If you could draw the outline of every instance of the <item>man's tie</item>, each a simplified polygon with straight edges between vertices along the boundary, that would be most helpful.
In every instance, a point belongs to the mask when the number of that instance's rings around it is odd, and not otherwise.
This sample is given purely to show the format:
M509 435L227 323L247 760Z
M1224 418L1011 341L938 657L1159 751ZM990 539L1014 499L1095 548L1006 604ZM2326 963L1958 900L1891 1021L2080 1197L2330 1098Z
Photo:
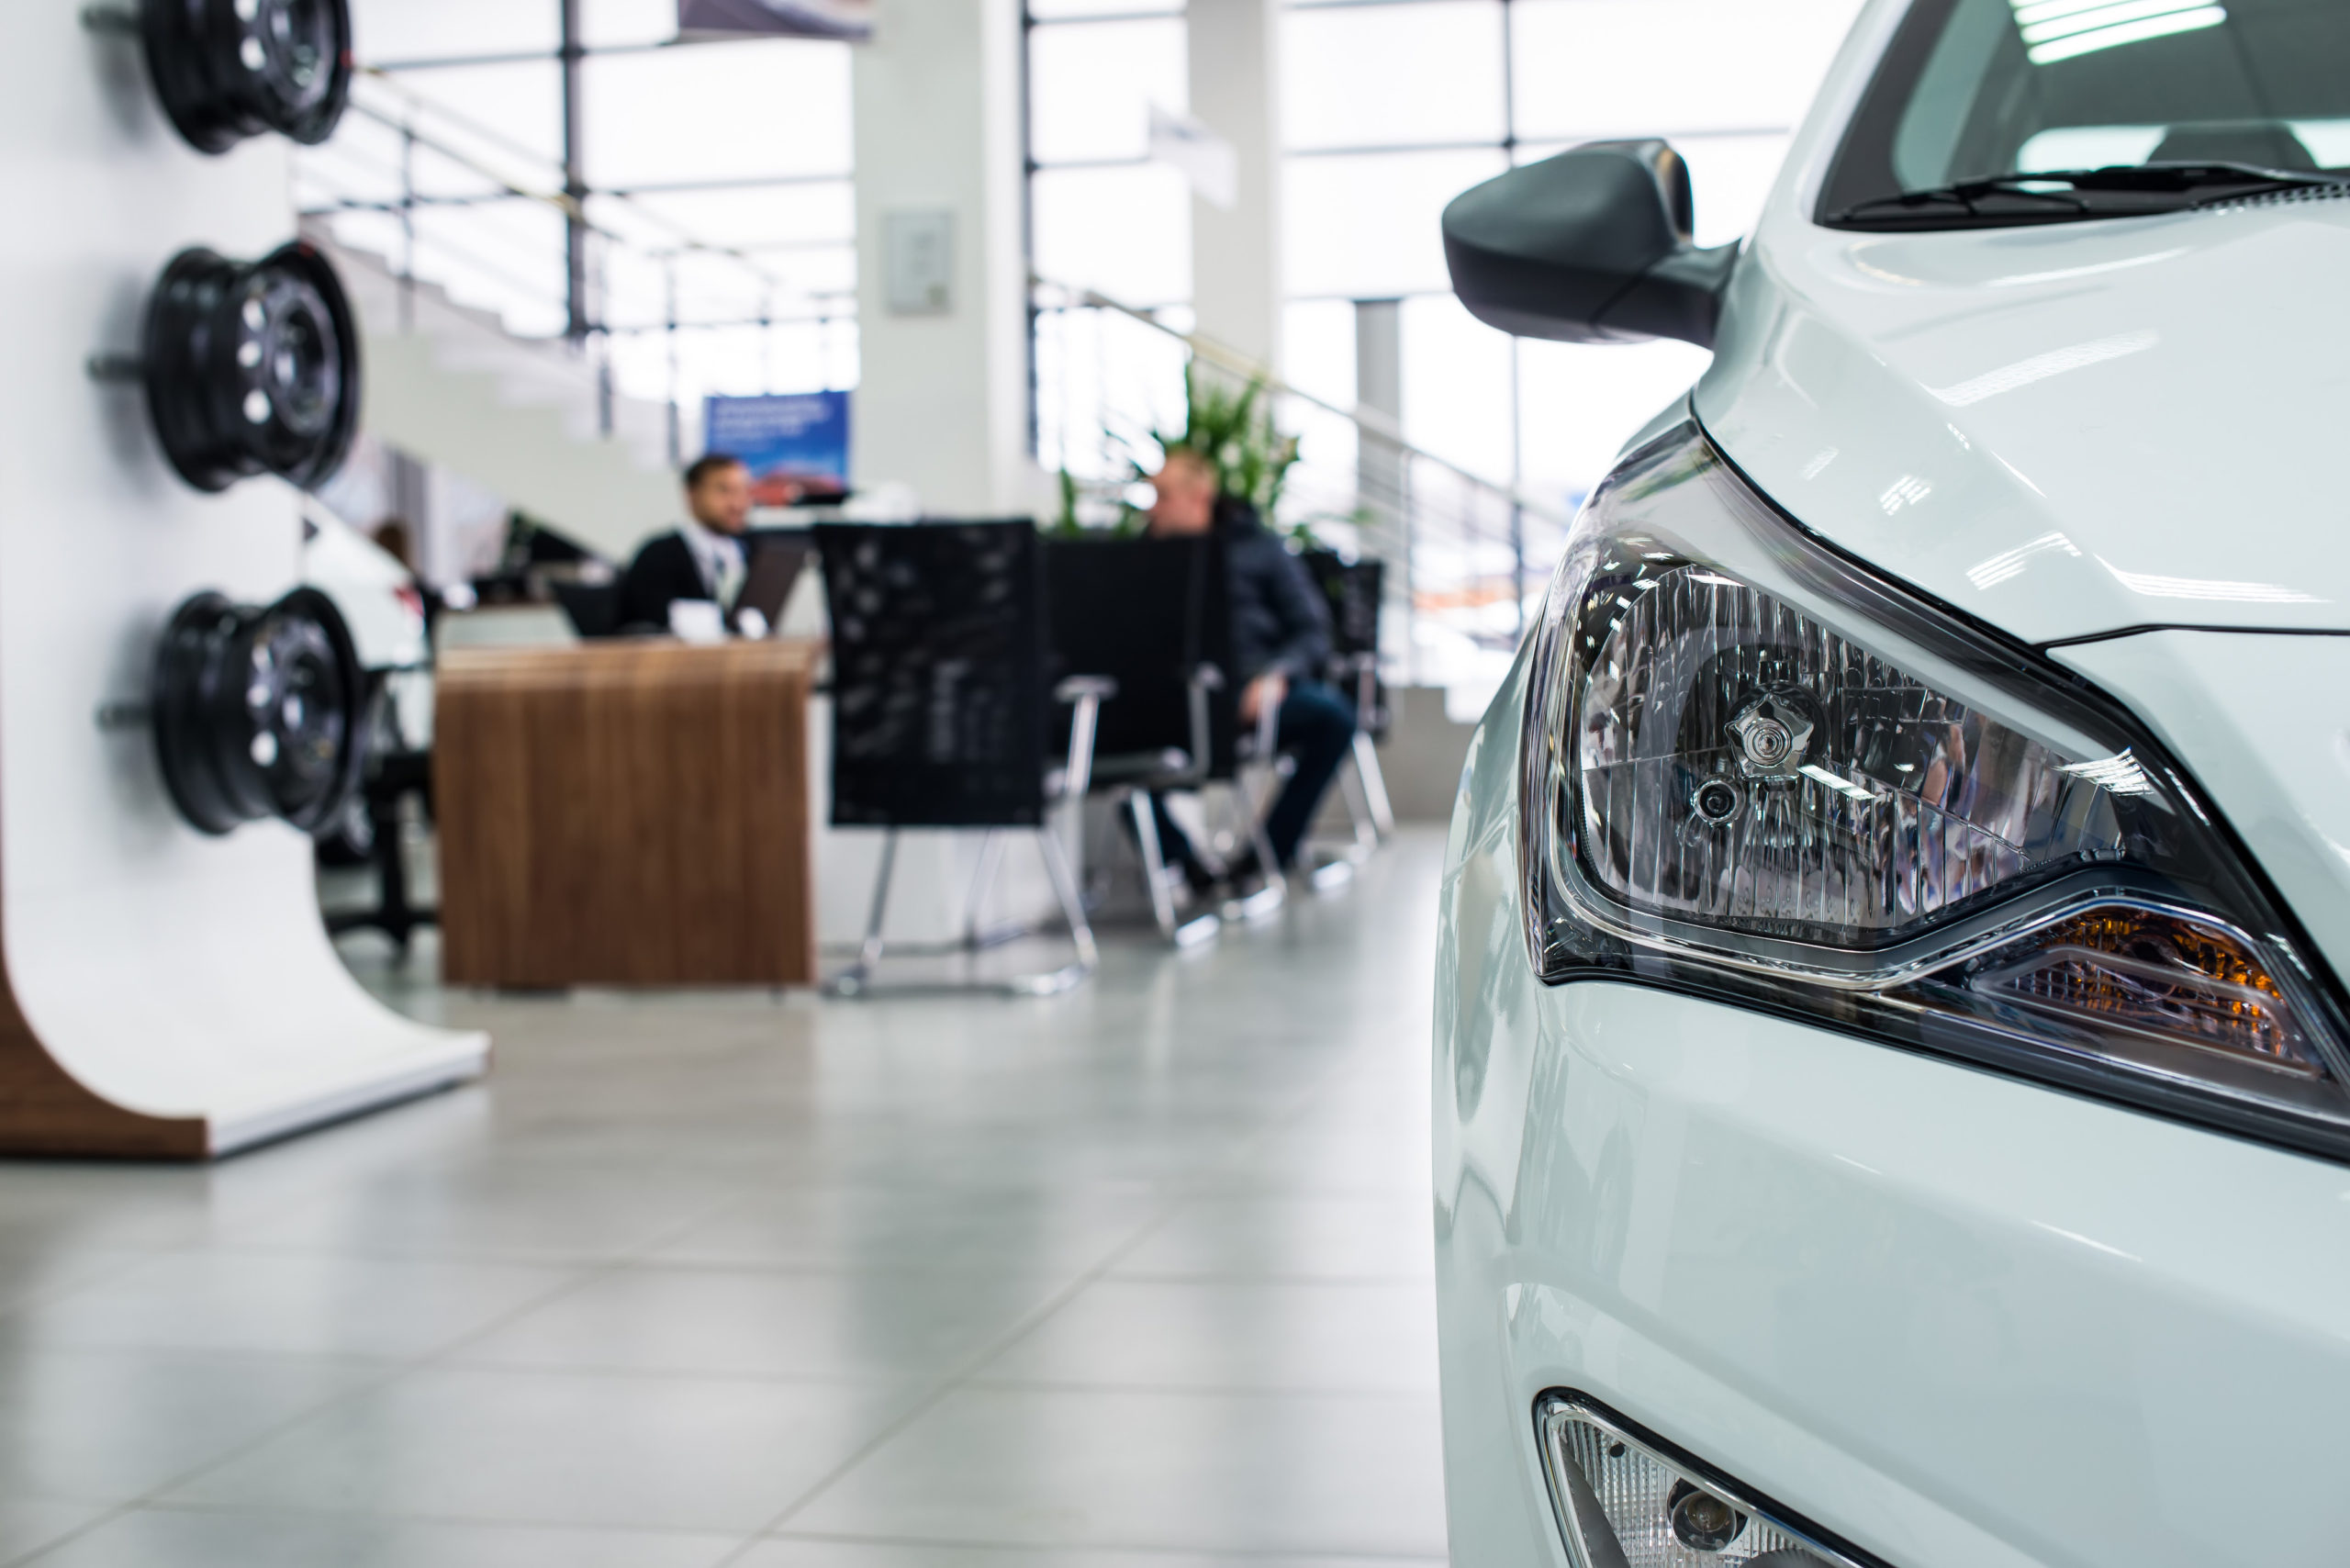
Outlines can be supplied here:
M733 607L744 583L747 574L740 546L733 549L721 549L718 553L719 580L717 586L717 598L722 606L730 610Z

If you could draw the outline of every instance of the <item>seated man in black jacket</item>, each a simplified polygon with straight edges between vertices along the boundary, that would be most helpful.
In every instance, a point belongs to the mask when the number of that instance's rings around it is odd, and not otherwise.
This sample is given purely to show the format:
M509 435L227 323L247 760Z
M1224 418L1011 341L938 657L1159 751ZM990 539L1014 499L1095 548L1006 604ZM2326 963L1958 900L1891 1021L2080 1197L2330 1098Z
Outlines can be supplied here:
M1278 745L1297 765L1266 822L1266 838L1281 868L1289 868L1326 790L1353 744L1355 707L1322 679L1332 652L1330 609L1303 564L1263 523L1253 505L1221 492L1214 465L1203 454L1180 447L1169 451L1154 484L1156 497L1147 529L1152 537L1197 536L1214 531L1222 535L1229 581L1231 643L1240 681L1239 719L1252 727L1269 704L1278 705ZM1155 801L1159 833L1168 856L1198 891L1211 888L1215 878L1163 805ZM1231 870L1237 878L1256 872L1253 852Z
M712 453L688 467L684 480L688 516L677 530L655 537L642 546L622 578L619 619L622 627L633 631L667 631L670 625L669 605L680 599L711 600L730 612L747 574L744 538L752 509L751 479L745 465L730 454Z

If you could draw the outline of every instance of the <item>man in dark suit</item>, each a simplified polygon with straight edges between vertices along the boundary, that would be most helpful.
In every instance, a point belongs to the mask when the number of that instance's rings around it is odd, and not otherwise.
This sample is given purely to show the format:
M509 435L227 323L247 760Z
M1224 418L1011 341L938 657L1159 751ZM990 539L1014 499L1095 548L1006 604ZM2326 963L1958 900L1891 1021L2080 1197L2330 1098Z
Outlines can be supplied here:
M677 600L709 600L730 611L747 575L744 538L752 509L752 484L746 465L732 455L713 452L688 467L684 480L688 517L677 530L656 536L642 546L621 580L620 622L631 631L667 631L670 625L670 606Z
M1148 515L1151 537L1221 535L1229 583L1232 647L1242 685L1237 710L1241 723L1253 726L1269 706L1278 706L1278 745L1297 765L1266 821L1266 837L1282 869L1288 869L1326 789L1353 743L1355 707L1323 679L1332 652L1331 610L1305 567L1246 500L1221 492L1214 465L1201 453L1176 447L1153 480L1156 500ZM1164 806L1154 799L1162 845L1196 891L1208 891L1217 879ZM1261 874L1251 850L1227 874L1241 882Z

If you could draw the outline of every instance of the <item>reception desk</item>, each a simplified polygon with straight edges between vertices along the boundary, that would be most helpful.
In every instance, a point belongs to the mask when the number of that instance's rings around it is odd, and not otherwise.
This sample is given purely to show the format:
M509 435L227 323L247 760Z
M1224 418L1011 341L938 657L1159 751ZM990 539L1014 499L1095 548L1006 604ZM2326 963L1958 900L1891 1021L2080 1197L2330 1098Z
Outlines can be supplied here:
M694 646L650 639L555 647L452 649L439 665L434 787L441 851L443 977L448 983L495 987L809 985L818 978L807 705L822 644L795 640Z

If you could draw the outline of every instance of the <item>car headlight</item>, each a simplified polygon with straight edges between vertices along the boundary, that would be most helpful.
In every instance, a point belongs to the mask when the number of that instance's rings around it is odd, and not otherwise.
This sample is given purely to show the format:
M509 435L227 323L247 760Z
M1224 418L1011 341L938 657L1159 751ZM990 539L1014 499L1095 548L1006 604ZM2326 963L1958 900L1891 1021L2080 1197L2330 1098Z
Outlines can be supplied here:
M1522 841L1529 943L1546 981L1602 974L1690 988L2320 1152L2350 1154L2349 1038L2334 991L2304 940L2183 771L2125 711L2078 678L1841 557L1774 511L1689 422L1638 450L1602 485L1575 527L1534 638L1522 749Z

